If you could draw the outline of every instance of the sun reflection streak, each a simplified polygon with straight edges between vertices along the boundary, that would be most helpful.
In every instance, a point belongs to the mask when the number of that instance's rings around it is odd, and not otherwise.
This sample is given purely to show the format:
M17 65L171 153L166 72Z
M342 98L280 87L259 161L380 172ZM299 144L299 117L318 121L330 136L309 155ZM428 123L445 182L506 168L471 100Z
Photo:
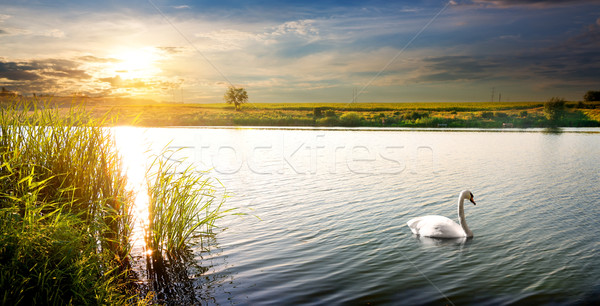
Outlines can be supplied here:
M146 250L146 245L144 237L144 230L148 224L149 220L149 214L148 207L149 199L146 186L147 183L145 177L150 145L145 134L147 130L142 128L128 127L116 127L112 130L115 140L115 144L126 172L128 184L127 189L133 191L135 197L134 204L134 223L130 239L133 249L136 253L153 252L150 250Z

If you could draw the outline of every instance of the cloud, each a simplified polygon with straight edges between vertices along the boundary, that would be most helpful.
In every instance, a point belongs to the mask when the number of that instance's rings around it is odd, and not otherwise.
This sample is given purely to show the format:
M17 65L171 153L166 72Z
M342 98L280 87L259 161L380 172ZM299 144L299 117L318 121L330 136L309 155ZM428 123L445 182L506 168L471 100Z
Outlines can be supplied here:
M505 8L519 6L524 6L542 8L556 6L572 5L576 4L595 3L597 2L594 0L555 0L551 1L545 0L472 0L472 3L482 5L493 7Z
M23 29L19 28L15 28L7 27L3 29L0 29L0 35L14 36L15 35L28 35L32 33L30 30Z
M37 73L33 72L38 69L35 64L23 62L6 62L0 61L0 80L2 78L14 81L25 80L35 80L41 78Z
M186 51L187 49L183 47L165 46L161 47L157 47L155 48L167 54L171 55L180 54Z
M431 86L450 86L457 91L487 86L499 78L513 78L523 88L548 81L589 84L600 64L598 29L600 24L595 5L578 5L598 1L572 0L542 1L538 0L453 0L458 4L447 9L426 28L390 67L385 65L443 7L444 2L426 1L421 3L370 1L356 2L322 1L297 4L266 5L263 1L233 7L228 0L190 7L176 1L165 7L169 23L154 10L129 4L119 4L120 10L85 4L50 9L23 4L19 10L4 10L0 16L0 55L0 84L22 86L24 93L36 90L81 91L114 93L141 92L144 85L149 95L160 94L160 88L183 78L182 87L201 96L221 94L223 86L214 84L225 79L210 66L215 66L232 82L251 86L253 96L270 95L272 99L304 94L309 90L332 88L326 94L332 96L349 88L366 84L385 66L385 70L372 84L372 92L386 92ZM142 48L153 48L155 70L147 74L133 73L129 67L118 62L118 54ZM546 7L558 8L536 15L531 12ZM177 31L194 43L190 47ZM47 58L67 60L62 63ZM200 57L193 47L201 51Z
M56 29L49 29L51 30L46 30L41 33L42 36L57 38L63 38L66 36L64 32L62 30Z
M559 45L561 49L566 52L570 50L571 53L581 51L583 48L587 51L598 52L600 49L600 26L594 24L589 26L584 30L580 33L570 38L565 42Z
M82 62L64 59L43 59L41 60L10 61L0 60L0 85L14 88L18 88L22 92L64 92L74 87L81 87L81 83L92 78L85 70L80 69Z
M114 77L102 78L98 79L102 82L105 82L110 84L113 88L144 88L150 85L146 83L146 82L140 79L130 79L124 80L119 76L118 75Z
M49 59L45 60L39 60L31 61L42 70L42 74L65 78L88 79L92 77L82 69L78 69L81 65L81 63L76 61L65 59Z
M224 29L222 30L214 31L206 33L199 33L195 35L197 37L207 39L207 41L201 41L201 48L224 51L231 50L239 50L244 48L249 42L262 40L260 36L254 33L230 29Z
M471 56L439 56L437 57L424 58L423 62L424 66L419 73L419 76L410 80L418 83L423 82L435 82L480 80L489 76L493 73L490 71L498 65L485 60Z
M309 37L318 37L319 31L313 24L316 20L305 19L307 20L302 20L292 21L286 22L275 27L273 32L269 34L275 36L286 35L284 34L292 33L300 36Z
M551 78L564 80L564 83L574 83L582 85L597 86L597 82L600 78L600 37L600 25L592 24L562 42L544 49L538 50L537 56L531 55L531 62L543 63L537 67L537 72Z
M34 73L26 71L20 70L9 70L5 71L0 71L0 79L4 78L4 79L16 81L27 81L40 79L40 76Z
M116 63L120 61L117 59L112 58L98 57L91 55L84 55L86 56L81 56L77 58L79 60L84 62L93 63Z
M251 45L258 47L263 46L271 46L275 44L283 43L292 41L300 44L311 43L320 39L318 28L314 25L315 20L306 19L302 20L289 21L257 30L241 30L229 28L208 32L198 33L194 35L199 39L198 46L202 49L209 50L226 51L241 50L246 49Z

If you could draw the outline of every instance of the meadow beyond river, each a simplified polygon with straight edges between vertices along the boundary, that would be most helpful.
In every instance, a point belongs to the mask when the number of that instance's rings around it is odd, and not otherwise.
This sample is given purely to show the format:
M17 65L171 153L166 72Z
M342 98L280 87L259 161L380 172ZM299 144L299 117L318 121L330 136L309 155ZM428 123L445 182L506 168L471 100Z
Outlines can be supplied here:
M203 304L236 305L346 304L419 305L591 304L600 302L600 263L597 256L600 246L600 129L565 129L558 133L549 133L542 130L421 130L397 129L185 128L135 128L119 127L114 130L127 166L135 168L145 145L156 151L165 146L180 150L175 158L194 165L220 181L230 195L226 207L237 207L249 216L229 216L217 222L220 228L210 252L195 252L197 259L207 270L194 279L196 294ZM442 215L457 221L457 196L463 188L473 191L477 205L465 203L466 220L475 237L468 240L441 240L414 236L405 224L410 218L432 214Z

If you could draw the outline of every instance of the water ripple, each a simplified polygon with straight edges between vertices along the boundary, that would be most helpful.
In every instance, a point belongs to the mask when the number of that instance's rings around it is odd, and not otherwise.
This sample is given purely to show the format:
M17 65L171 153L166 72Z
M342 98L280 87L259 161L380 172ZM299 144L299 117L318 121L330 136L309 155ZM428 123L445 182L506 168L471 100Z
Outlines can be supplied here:
M452 132L288 130L257 130L181 129L176 133L182 140L201 139L214 151L220 144L235 148L238 154L252 159L233 161L244 165L239 172L230 174L214 173L234 195L226 205L249 209L260 218L230 216L223 220L226 230L218 235L218 253L204 255L204 260L212 265L207 273L215 283L199 285L215 304L289 305L294 304L335 305L341 304L428 305L449 303L487 305L532 304L577 304L598 300L600 289L600 266L596 259L599 248L600 188L597 183L600 178L600 134L567 133L552 135L535 132L509 133ZM465 187L473 191L478 204L465 206L468 223L476 237L468 240L440 240L413 236L405 224L409 218L429 214L440 214L456 220L456 196ZM253 145L272 146L273 150L261 149L261 156L253 156ZM386 150L389 145L403 146L402 150ZM356 162L366 156L373 162ZM392 168L399 164L405 166L402 171ZM251 167L270 174L252 172ZM397 159L397 164L380 156ZM310 151L318 145L321 151ZM224 157L219 165L225 168ZM363 149L353 151L358 144Z

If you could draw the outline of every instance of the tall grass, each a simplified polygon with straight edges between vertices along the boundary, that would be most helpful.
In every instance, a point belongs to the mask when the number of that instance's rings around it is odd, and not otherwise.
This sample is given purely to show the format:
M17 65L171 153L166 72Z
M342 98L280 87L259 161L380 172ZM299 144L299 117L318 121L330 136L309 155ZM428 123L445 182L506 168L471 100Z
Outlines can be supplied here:
M35 102L16 101L2 107L0 121L0 229L2 233L0 245L0 299L3 304L64 304L121 303L126 299L123 288L129 275L129 239L132 217L131 193L125 189L126 179L112 139L104 127L107 118L93 119L80 109L72 108L67 116L61 115L57 109L51 109Z
M98 118L77 107L66 109L52 108L50 104L36 101L15 101L2 105L0 120L0 305L128 304L158 301L153 292L171 292L169 278L180 282L191 279L184 273L169 277L167 269L156 275L156 266L165 266L162 258L167 257L170 265L185 272L186 266L193 264L190 248L199 238L212 233L214 222L228 212L221 209L225 198L219 198L210 181L191 168L180 169L180 165L162 158L168 152L162 152L150 166L147 173L150 217L147 233L149 247L154 250L150 276L162 278L143 299L141 289L132 285L130 238L133 224L133 193L126 189L127 181L120 156L108 127L117 118L106 116Z
M224 197L219 198L216 194L217 190L213 185L211 179L203 176L201 172L196 171L192 166L183 167L181 163L171 161L175 151L164 151L156 157L149 168L146 176L149 196L149 223L147 231L147 244L153 252L164 255L172 256L182 252L189 246L193 244L193 239L211 234L214 226L214 222L228 212L221 209L224 202Z
M190 304L198 304L193 288L193 275L203 270L195 264L191 250L191 246L200 243L199 249L204 249L203 239L213 237L213 229L215 225L215 221L231 211L222 209L226 197L217 195L217 187L213 185L212 180L190 166L185 167L183 163L173 161L177 151L163 150L152 162L146 174L149 201L148 206L149 218L146 230L147 264L149 275L152 280L151 289L157 292L155 300L159 303Z

